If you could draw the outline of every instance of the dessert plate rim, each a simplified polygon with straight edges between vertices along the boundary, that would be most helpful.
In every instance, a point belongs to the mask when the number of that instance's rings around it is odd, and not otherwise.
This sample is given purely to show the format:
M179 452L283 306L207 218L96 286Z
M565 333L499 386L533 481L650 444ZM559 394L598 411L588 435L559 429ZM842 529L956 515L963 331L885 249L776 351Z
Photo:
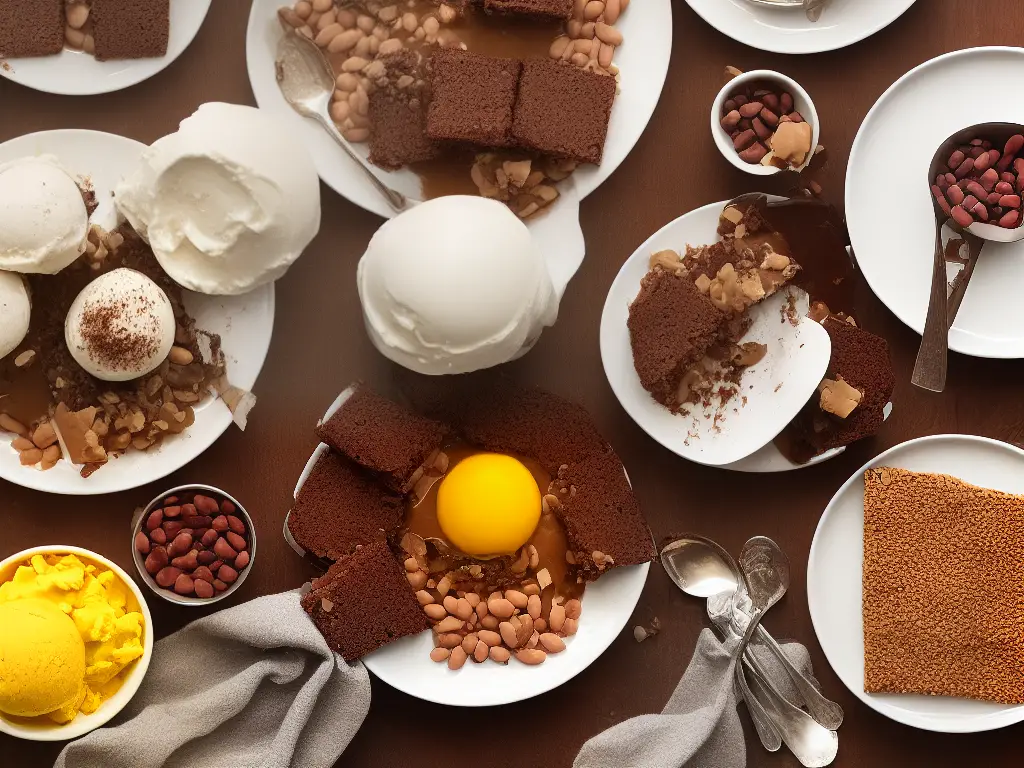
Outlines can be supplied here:
M944 733L967 733L996 729L1024 721L1024 705L1007 705L949 697L908 694L866 694L863 687L862 567L863 563L863 473L871 467L886 466L953 475L969 483L1017 493L1024 493L1024 449L990 438L970 435L942 434L913 439L889 448L854 472L830 500L819 521L809 551L807 571L807 597L812 626L829 665L847 688L862 702L887 718L913 727Z
M45 471L20 465L17 452L10 446L12 435L0 432L0 478L20 486L44 492L71 495L95 495L132 489L163 478L196 458L219 438L233 422L226 404L208 397L196 410L196 423L183 433L146 452L133 451L111 460L88 478L82 478L76 468L64 460L55 468ZM100 205L96 215L111 211L110 193L114 184L132 165L147 147L138 141L115 134L81 129L60 129L22 135L0 144L0 163L26 156L46 154L55 156L69 172L92 183ZM244 389L252 389L269 351L275 310L275 291L272 282L242 296L232 297L206 296L185 291L185 302L191 314L204 316L218 325L207 329L222 333L230 383ZM246 358L246 365L240 365L238 352ZM232 376L232 368L240 372Z
M170 0L170 31L167 52L163 57L125 60L98 61L90 54L65 48L61 53L53 56L22 58L0 58L0 75L21 85L38 91L60 95L93 95L114 92L137 84L159 73L172 64L191 44L205 20L213 0Z

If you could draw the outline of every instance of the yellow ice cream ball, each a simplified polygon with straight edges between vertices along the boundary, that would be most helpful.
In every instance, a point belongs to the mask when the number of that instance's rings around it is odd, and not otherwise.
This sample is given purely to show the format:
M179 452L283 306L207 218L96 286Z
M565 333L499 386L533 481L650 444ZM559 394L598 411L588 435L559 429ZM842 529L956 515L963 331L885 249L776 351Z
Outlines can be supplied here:
M44 600L24 599L0 604L0 711L14 716L33 717L64 709L72 711L82 699L85 670L85 652L84 643L73 621L55 605Z
M437 497L437 517L441 528L451 544L466 554L478 557L512 554L530 539L539 521L541 512L541 492L529 469L513 457L501 454L482 453L467 457L450 470L440 484Z

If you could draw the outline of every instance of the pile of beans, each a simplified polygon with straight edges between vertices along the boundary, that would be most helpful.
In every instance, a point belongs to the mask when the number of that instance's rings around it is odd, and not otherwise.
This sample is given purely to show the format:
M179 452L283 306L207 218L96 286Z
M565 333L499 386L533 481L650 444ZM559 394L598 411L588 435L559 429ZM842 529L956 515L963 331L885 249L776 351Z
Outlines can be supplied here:
M224 499L220 501L202 494L195 494L189 503L176 496L169 496L147 516L135 537L134 545L138 552L145 557L144 566L158 586L184 596L193 596L206 599L226 591L251 561L249 535L244 521L231 501Z
M988 223L1010 229L1018 227L1021 223L1022 192L1024 188L1024 157L1019 156L1024 148L1024 135L1016 134L1007 140L1002 150L994 148L991 141L976 138L954 150L947 162L948 170L937 175L932 186L933 195L943 212L964 228L976 222Z
M729 135L740 158L750 164L760 164L771 151L770 140L781 122L804 122L804 118L795 108L793 96L788 92L772 89L756 84L748 84L731 95L723 104L720 124Z

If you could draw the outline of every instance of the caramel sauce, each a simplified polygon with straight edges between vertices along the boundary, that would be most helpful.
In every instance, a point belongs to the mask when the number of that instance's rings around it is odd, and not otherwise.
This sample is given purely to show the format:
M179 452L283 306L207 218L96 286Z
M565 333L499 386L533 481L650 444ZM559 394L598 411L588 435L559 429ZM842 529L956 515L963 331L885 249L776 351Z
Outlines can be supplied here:
M538 525L525 546L535 546L538 556L537 568L528 568L521 578L522 585L537 582L537 574L546 569L552 583L542 591L542 615L547 616L553 598L558 595L568 599L581 597L585 586L579 583L566 558L569 545L564 527L553 512L542 512ZM429 560L431 577L437 579L467 560L485 561L459 553L447 540L437 518L437 495L443 475L435 475L432 483L420 499L413 495L408 496L406 518L402 533L413 533L426 540L431 551ZM521 456L513 456L529 470L542 494L546 494L552 478L536 460ZM486 452L465 443L455 443L443 449L449 459L448 472L467 457ZM478 591L485 599L489 591L485 588ZM515 559L518 553L504 553Z

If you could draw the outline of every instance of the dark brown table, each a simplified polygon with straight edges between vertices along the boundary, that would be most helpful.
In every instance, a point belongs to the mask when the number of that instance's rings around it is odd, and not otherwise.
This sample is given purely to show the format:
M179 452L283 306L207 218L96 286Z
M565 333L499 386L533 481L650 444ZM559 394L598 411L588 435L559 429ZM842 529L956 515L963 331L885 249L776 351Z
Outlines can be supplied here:
M707 127L707 111L728 66L778 69L796 78L815 98L827 153L811 170L827 198L841 207L849 148L864 115L882 92L905 71L943 52L979 45L1015 45L1024 40L1024 20L1017 0L922 0L888 29L849 49L812 56L781 56L746 48L712 29L682 2L675 2L673 59L662 99L648 129L620 169L580 209L589 253L562 302L559 322L509 374L584 403L627 466L656 538L687 529L713 537L735 553L751 534L771 535L788 552L793 564L793 586L766 622L777 636L792 636L807 644L826 692L846 709L836 767L1018 765L1023 725L979 735L937 735L893 723L861 704L833 674L816 642L807 609L804 566L819 515L842 482L874 453L912 437L945 432L970 433L1024 442L1024 411L1016 378L1024 365L951 356L948 390L939 397L916 390L909 382L919 338L883 307L862 282L855 314L860 324L890 340L897 376L894 414L880 437L818 467L794 473L756 476L703 468L678 458L649 439L620 408L605 380L598 349L599 316L606 292L621 263L650 233L687 210L758 188L754 178L735 170L718 155ZM315 574L282 540L281 527L297 477L315 444L311 427L338 392L357 377L387 389L401 384L406 375L374 351L363 330L354 281L356 262L380 221L324 187L321 234L277 287L277 319L271 351L254 390L260 399L244 435L233 428L201 457L163 482L116 495L76 498L42 494L0 482L0 558L34 545L64 543L93 548L132 571L128 525L133 509L172 484L195 481L221 486L244 500L257 523L261 551L254 571L233 602L296 587ZM683 672L705 619L701 602L685 598L655 564L629 627L659 617L664 631L639 645L629 629L582 675L542 697L500 709L454 709L423 703L374 680L371 713L338 765L364 768L449 767L454 759L493 766L567 768L584 740L624 718L660 710ZM106 96L74 98L40 94L0 79L0 142L33 131L78 127L117 132L148 143L175 129L178 122L207 100L254 104L246 73L244 48L248 1L217 0L191 48L162 74L136 87ZM0 738L0 765L49 766L59 747ZM164 636L207 611L174 607L151 600L157 634ZM778 768L799 765L787 751L771 755L761 749L745 715L749 766ZM789 191L777 177L759 186L765 192Z

